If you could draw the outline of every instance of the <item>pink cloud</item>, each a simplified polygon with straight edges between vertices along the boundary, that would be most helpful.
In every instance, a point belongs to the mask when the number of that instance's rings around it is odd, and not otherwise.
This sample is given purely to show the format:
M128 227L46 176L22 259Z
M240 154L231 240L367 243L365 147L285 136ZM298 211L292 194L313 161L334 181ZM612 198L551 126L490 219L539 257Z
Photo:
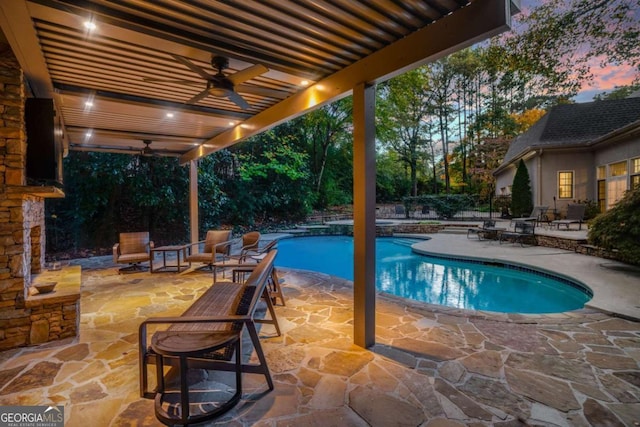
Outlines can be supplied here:
M592 61L591 71L594 77L593 81L589 82L584 82L582 86L582 90L596 89L603 90L609 90L613 89L617 86L623 86L631 84L640 77L638 74L638 70L629 65L625 65L601 67L597 58Z

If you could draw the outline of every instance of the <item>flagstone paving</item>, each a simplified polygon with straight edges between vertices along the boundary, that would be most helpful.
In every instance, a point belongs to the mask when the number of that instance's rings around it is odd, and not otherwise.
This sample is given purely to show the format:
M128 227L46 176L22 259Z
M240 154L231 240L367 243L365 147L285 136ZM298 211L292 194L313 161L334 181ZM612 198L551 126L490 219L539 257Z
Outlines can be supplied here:
M352 283L322 274L284 270L286 305L276 308L283 334L277 338L272 327L265 324L259 333L275 383L275 390L268 392L263 376L245 374L245 397L234 409L210 425L249 426L417 426L442 427L467 426L640 426L640 323L611 316L592 309L545 316L495 315L426 305L384 295L377 296L376 346L366 350L353 345L352 320ZM80 337L73 339L0 353L0 405L65 405L66 426L160 426L153 413L153 401L139 398L138 375L137 327L144 317L180 314L211 282L210 273L198 272L183 275L138 273L121 276L106 256L79 261L83 266ZM202 372L195 382L224 381L219 377Z

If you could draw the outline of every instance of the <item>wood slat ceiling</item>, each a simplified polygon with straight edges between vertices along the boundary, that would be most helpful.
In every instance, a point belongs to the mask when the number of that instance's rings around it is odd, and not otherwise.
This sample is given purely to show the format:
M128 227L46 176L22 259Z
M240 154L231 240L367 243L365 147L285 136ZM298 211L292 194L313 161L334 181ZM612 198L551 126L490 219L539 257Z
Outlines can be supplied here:
M318 82L417 31L468 5L468 0L188 0L11 0L12 6L2 5L6 13L17 15L21 4L27 12L37 39L37 48L44 61L47 76L54 91L57 106L64 120L70 149L87 149L138 152L143 146L141 138L154 140L153 147L168 155L182 154L226 131L232 126L267 110L304 89L303 81ZM250 106L246 111L226 98L206 97L192 106L184 103L207 87L205 80L176 59L176 55L186 58L210 74L216 74L210 63L212 54L229 57L228 75L257 64L265 65L270 70L243 83L256 90L263 89L259 94L240 92ZM96 30L89 33L83 25L88 19L96 24ZM180 82L157 82L148 79L176 80ZM84 104L91 98L93 105L90 109ZM21 32L13 37L25 38Z

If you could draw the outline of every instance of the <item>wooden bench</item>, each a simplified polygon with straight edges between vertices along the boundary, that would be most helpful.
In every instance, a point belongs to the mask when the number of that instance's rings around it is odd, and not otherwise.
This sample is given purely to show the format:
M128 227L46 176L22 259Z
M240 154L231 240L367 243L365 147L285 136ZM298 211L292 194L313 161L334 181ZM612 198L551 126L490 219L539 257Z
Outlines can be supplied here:
M180 411L182 419L174 417L159 408L163 399L163 365L180 367L181 385L186 384L186 368L198 368L223 371L236 371L238 379L241 380L241 373L263 374L271 391L274 387L256 328L256 323L268 323L273 324L279 336L280 332L272 302L267 289L267 283L271 275L277 250L271 250L256 267L244 283L220 282L207 289L181 316L149 318L142 322L139 331L140 395L145 398L156 398L156 415L161 421L179 424L196 423L219 415L233 406L239 398L222 411L218 410L208 414L189 417L189 411ZM240 349L241 335L246 328L260 363L243 363ZM157 364L156 373L160 390L148 390L148 369L150 364ZM265 300L271 319L254 319L257 303L261 297ZM150 325L165 325L165 329L155 331L149 343L148 334ZM235 352L235 362L231 360ZM239 382L237 389L242 389Z

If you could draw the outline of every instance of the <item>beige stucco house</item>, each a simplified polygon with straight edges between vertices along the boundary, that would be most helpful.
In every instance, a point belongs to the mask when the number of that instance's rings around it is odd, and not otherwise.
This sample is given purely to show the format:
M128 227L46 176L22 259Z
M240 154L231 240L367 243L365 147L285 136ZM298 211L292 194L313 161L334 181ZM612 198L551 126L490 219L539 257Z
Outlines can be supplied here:
M555 106L526 132L512 142L501 165L494 171L497 195L509 195L516 169L520 159L524 160L530 176L534 205L547 206L560 212L565 212L567 204L579 201L596 201L601 211L605 211L615 204L627 190L640 185L640 95L618 100L611 100Z

